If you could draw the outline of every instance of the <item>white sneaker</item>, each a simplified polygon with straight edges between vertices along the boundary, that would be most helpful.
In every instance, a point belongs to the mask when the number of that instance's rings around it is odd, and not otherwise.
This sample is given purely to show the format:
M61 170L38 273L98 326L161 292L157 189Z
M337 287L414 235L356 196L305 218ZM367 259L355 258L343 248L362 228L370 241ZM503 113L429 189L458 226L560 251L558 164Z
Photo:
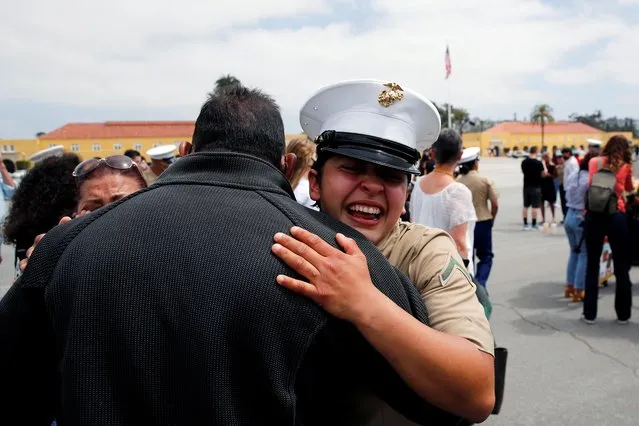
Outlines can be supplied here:
M591 325L595 324L595 320L590 320L586 319L584 315L582 314L581 318L582 319L580 320L589 325Z
M620 320L618 319L616 320L617 324L624 325L625 325L629 324L629 320Z
M526 231L530 231L532 229L530 225L524 225L523 230Z

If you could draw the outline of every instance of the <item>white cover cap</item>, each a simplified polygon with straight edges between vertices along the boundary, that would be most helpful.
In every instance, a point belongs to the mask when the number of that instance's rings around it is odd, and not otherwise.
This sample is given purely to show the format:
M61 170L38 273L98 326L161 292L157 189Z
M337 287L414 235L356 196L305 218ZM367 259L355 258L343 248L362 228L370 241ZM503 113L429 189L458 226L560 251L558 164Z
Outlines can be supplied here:
M353 133L371 136L395 142L420 151L430 147L437 138L441 128L441 118L433 103L411 90L387 81L373 80L356 80L343 82L323 87L308 100L300 111L300 123L303 130L312 140L326 130Z
M150 149L146 152L149 157L153 160L163 160L170 159L175 157L174 151L176 150L176 146L171 144L172 145L163 145Z
M461 158L459 162L461 164L477 160L479 157L480 152L480 148L478 147L471 147L463 150Z
M599 140L593 139L587 139L588 145L588 146L595 147L600 147L602 144L603 143Z

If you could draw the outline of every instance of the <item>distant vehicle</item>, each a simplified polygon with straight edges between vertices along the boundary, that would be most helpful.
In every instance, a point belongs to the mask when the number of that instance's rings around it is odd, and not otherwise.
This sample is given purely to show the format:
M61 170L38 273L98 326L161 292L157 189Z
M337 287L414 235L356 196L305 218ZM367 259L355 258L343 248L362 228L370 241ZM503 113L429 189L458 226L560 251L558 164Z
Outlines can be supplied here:
M515 158L515 159L527 157L529 156L529 153L525 151L518 150L516 151L512 151L508 153L508 156L511 158Z

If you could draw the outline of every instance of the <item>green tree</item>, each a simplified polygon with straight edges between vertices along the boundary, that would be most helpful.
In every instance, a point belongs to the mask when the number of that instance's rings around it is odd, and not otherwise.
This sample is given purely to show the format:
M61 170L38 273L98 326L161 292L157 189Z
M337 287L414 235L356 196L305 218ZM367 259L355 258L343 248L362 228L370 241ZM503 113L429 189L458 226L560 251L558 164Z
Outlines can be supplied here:
M461 137L464 132L467 126L471 123L470 116L467 110L460 108L452 108L451 111L452 117L451 122L453 129L457 130Z
M35 136L37 137L35 138L39 138L38 139L47 134L44 132L40 132L42 131L38 132L37 132Z
M226 74L216 80L215 87L215 93L220 93L220 92L229 88L241 85L241 81L234 76L230 74Z
M552 116L553 110L549 105L545 104L539 104L534 107L530 118L532 122L541 126L541 142L542 146L544 145L545 133L545 127L547 123L553 123L555 120L553 114Z

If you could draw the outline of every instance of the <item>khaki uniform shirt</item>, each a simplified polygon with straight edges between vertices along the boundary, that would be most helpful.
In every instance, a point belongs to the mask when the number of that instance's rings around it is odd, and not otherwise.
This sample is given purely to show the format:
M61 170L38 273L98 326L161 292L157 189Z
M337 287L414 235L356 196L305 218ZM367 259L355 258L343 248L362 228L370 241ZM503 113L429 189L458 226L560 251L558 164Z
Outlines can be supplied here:
M378 244L378 248L391 263L408 276L419 291L427 309L431 327L439 331L465 338L475 344L479 350L494 355L494 341L491 329L483 308L477 299L475 286L464 267L453 240L447 233L439 229L426 227L420 224L404 222L398 222L392 232ZM381 403L381 407L367 426L413 426L413 423L384 403Z
M414 223L398 222L392 232L378 244L378 248L391 263L409 277L419 291L427 309L431 327L436 330L466 338L473 343L481 350L494 356L494 341L490 326L482 306L477 299L475 285L472 281L459 256L453 239L444 231Z
M477 171L472 170L466 175L460 175L456 180L469 188L472 194L473 204L474 205L478 222L494 219L488 204L489 200L498 198L498 193L496 190L492 181L486 177L479 175Z

